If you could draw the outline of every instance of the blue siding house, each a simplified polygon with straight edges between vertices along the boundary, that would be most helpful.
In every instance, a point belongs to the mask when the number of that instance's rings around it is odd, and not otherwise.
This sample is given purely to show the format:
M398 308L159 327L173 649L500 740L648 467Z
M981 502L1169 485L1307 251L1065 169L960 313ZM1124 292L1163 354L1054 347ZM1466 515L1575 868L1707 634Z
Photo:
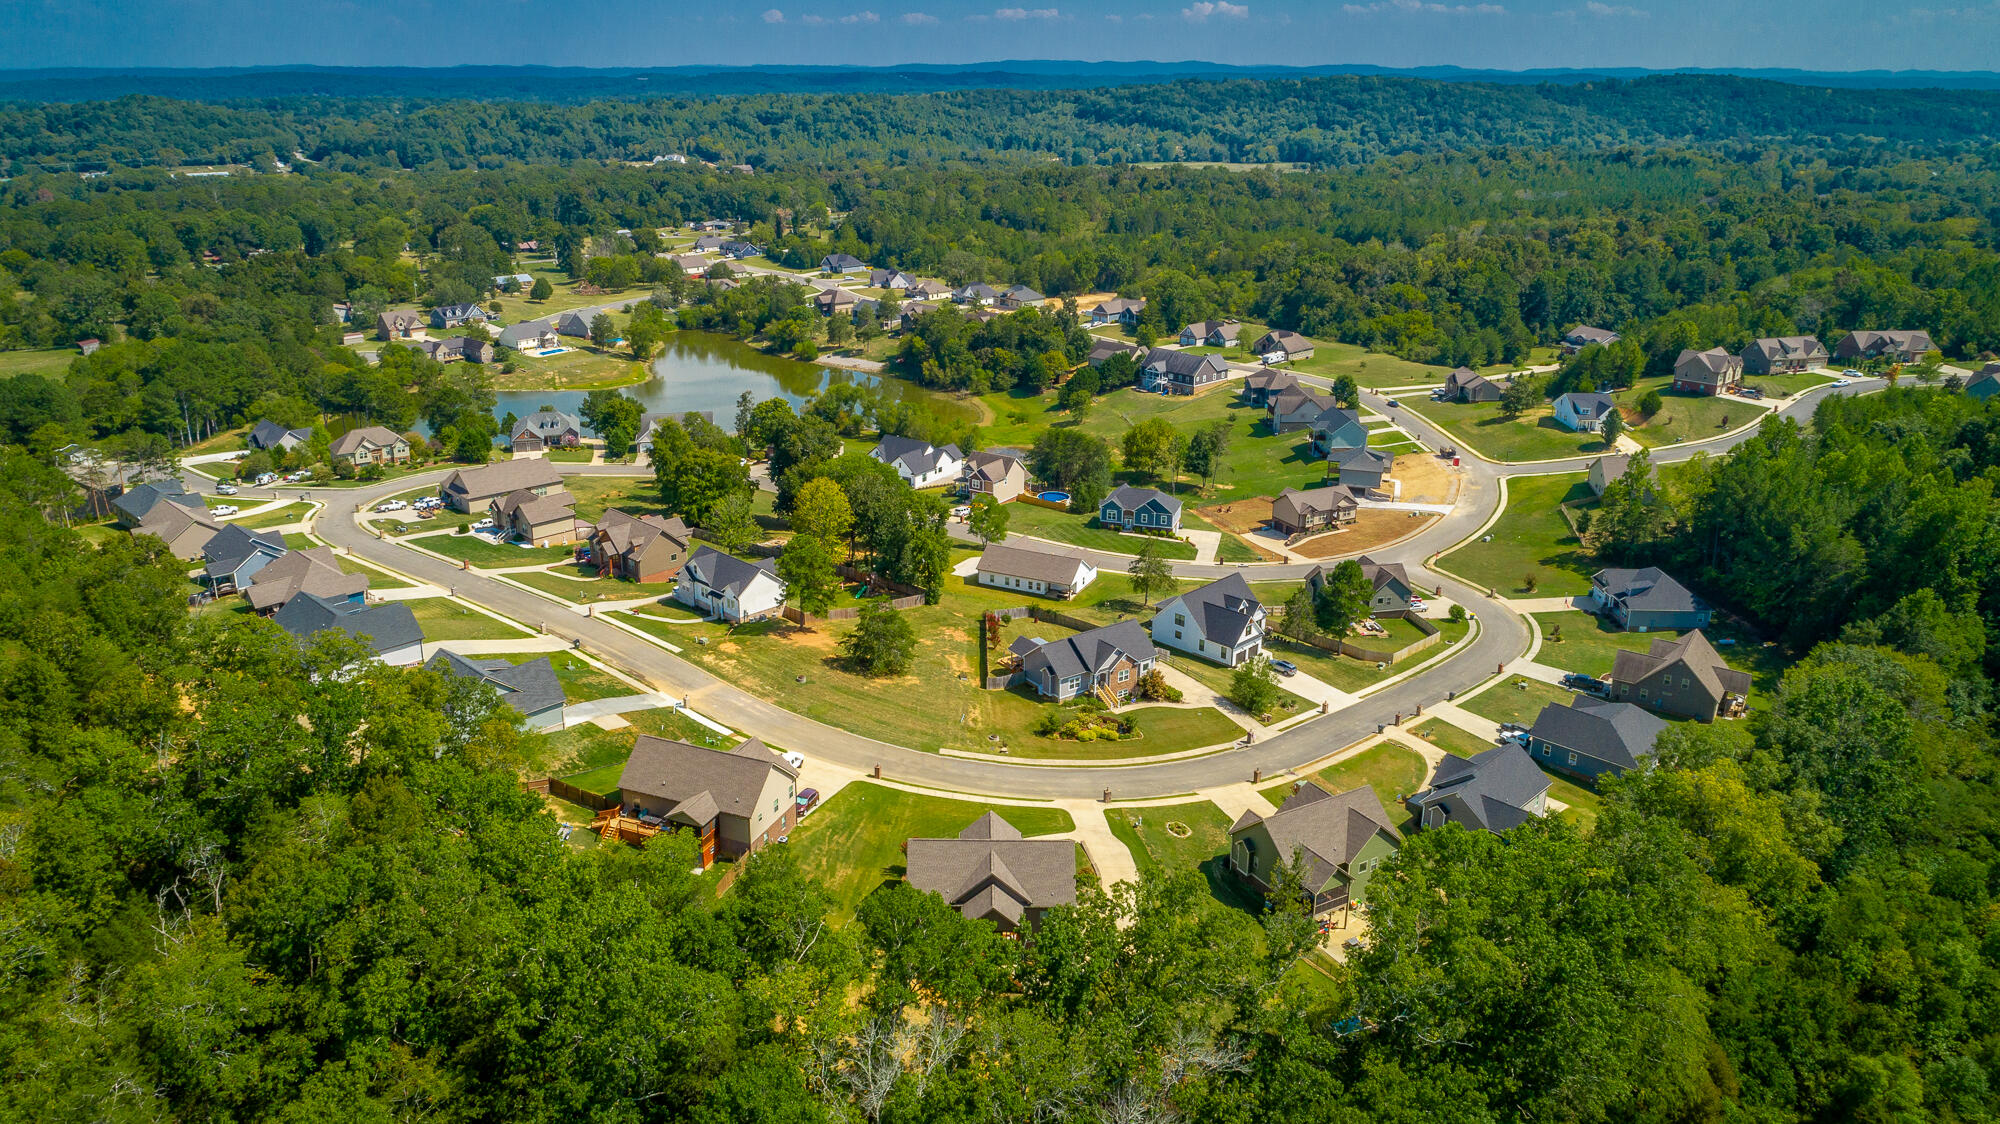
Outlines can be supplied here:
M1653 566L1640 569L1603 569L1592 576L1591 610L1624 630L1640 632L1662 629L1682 631L1709 627L1712 609L1665 572Z
M1543 768L1591 782L1604 775L1617 776L1653 755L1655 739L1668 723L1637 706L1580 695L1567 704L1550 704L1543 708L1529 732L1526 742L1530 757Z
M1099 521L1105 525L1125 529L1156 530L1177 533L1182 513L1181 501L1156 490L1125 485L1115 490L1100 504Z

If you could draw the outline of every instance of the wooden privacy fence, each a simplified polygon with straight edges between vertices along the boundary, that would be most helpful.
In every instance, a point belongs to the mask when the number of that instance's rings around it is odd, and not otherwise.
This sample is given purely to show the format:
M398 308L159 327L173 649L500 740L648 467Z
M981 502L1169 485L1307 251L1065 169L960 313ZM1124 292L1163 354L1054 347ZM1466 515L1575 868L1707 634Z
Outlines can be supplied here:
M1334 652L1365 661L1391 663L1400 662L1441 642L1441 633L1434 624L1412 611L1405 610L1380 615L1411 622L1424 636L1401 649L1393 650L1374 648L1347 640L1334 640L1322 638L1303 640L1288 638L1311 647Z
M1039 606L1032 605L1027 607L1028 615L1037 621L1056 624L1079 631L1086 631L1099 627L1096 623Z
M597 811L617 807L617 802L609 797L586 791L555 778L545 778L522 782L522 788L527 791L549 795Z

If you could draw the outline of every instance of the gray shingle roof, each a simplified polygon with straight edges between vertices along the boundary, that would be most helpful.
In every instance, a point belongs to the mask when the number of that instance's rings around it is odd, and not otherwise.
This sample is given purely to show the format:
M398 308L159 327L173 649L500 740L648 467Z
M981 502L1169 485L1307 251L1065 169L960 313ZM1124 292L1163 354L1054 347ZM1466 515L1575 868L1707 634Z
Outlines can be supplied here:
M1407 802L1422 827L1434 826L1425 815L1429 808L1441 809L1447 822L1457 822L1469 828L1500 832L1535 817L1526 807L1549 788L1552 780L1535 765L1523 747L1509 743L1467 758L1447 753L1435 771L1430 788L1411 796Z
M1094 673L1113 666L1121 653L1140 663L1158 658L1157 652L1145 627L1135 620L1128 620L1079 633L1046 643L1029 652L1023 659L1023 670L1038 677L1045 667L1057 680Z
M1823 360L1828 357L1827 348L1813 336L1763 337L1755 340L1744 349L1743 356L1747 357L1754 352L1768 359L1818 359Z
M1142 365L1145 370L1160 372L1169 376L1189 378L1205 375L1226 373L1227 365L1220 356L1212 354L1198 354L1185 351L1156 347L1147 353Z
M568 432L574 431L581 435L583 428L580 419L575 415L551 409L543 409L518 420L509 437L516 440L525 434L532 434L545 440L557 438Z
M1597 420L1615 408L1615 402L1609 397L1603 394L1594 392L1568 392L1558 397L1557 402L1567 402L1574 415L1589 420Z
M365 574L342 572L329 547L315 547L288 552L266 565L255 574L246 595L253 609L260 612L287 604L301 594L345 600L367 589L368 579Z
M236 524L227 524L211 538L203 547L203 557L206 564L206 573L211 580L233 574L250 558L260 553L268 554L277 559L288 552L282 533L274 530L254 531Z
M1010 547L991 543L983 550L977 565L977 572L1053 583L1073 587L1080 579L1087 560L1077 555L1062 552Z
M1328 462L1344 468L1350 466L1387 473L1393 468L1394 455L1362 447L1338 447L1330 450L1327 455Z
M169 478L138 484L130 487L113 501L113 507L136 521L144 520L160 503L172 503L191 509L199 508L205 512L206 506L197 495L188 492L180 480Z
M492 684L504 700L524 715L533 714L563 703L565 696L550 657L545 656L517 665L501 659L476 659L441 651L426 664L427 669Z
M950 460L962 460L962 455L955 443L937 447L918 439L894 436L884 436L872 452L876 460L893 466L900 463L914 476L928 475L945 468Z
M497 342L502 346L518 349L521 344L529 340L539 340L554 330L547 321L536 320L520 322L506 327L498 335Z
M1531 737L1561 748L1582 753L1622 769L1637 768L1641 760L1652 756L1654 741L1668 724L1637 706L1578 695L1568 704L1550 703L1542 709L1531 728Z
M362 426L348 431L333 441L329 452L334 455L346 455L357 451L365 444L381 448L393 448L402 438L392 430L382 426Z
M937 893L971 919L1003 917L1010 926L1018 923L1028 910L1071 904L1075 901L1075 845L1067 839L1023 839L1019 831L991 811L953 838L911 838L906 843L906 880L915 889Z
M1153 489L1127 485L1122 485L1107 496L1107 502L1115 503L1121 511L1136 511L1152 503L1169 514L1178 514L1183 508L1179 499Z
M276 623L301 640L306 640L323 631L336 630L366 639L372 649L379 654L421 643L423 632L410 607L401 601L369 605L331 601L310 593L301 593L286 602L273 618Z
M1637 569L1609 568L1601 570L1592 577L1593 584L1611 598L1622 603L1629 610L1656 612L1695 612L1708 607L1673 578L1657 567L1646 567Z
M561 475L554 465L542 458L523 458L496 462L486 465L454 471L441 486L441 490L460 493L472 500L490 499L521 489L532 489L561 485Z
M752 738L725 753L651 735L640 735L620 775L620 792L648 795L674 804L696 826L710 822L718 812L750 820L765 785L774 771L794 780L797 773L760 741Z
M1718 699L1729 694L1748 696L1752 681L1747 673L1728 667L1720 655L1698 629L1676 640L1662 638L1653 640L1647 653L1622 650L1615 653L1611 678L1618 682L1635 683L1658 670L1679 661L1684 663L1690 675L1700 682L1708 693Z
M1168 601L1156 617L1165 615L1177 601L1199 624L1203 638L1230 647L1245 639L1262 607L1242 573L1233 573Z
M1302 851L1307 859L1301 872L1309 889L1319 893L1378 831L1400 842L1401 838L1372 787L1366 786L1340 793L1331 793L1309 781L1300 786L1268 817L1248 810L1230 827L1232 836L1259 822L1264 824L1275 846L1278 860L1291 863L1295 854Z
M1564 341L1579 344L1608 344L1616 341L1620 338L1617 333L1604 329L1583 325L1574 325L1562 337Z
M740 598L745 589L761 575L775 577L775 565L772 560L764 559L754 563L737 558L708 546L702 546L696 550L687 563L683 573L693 575L701 585Z

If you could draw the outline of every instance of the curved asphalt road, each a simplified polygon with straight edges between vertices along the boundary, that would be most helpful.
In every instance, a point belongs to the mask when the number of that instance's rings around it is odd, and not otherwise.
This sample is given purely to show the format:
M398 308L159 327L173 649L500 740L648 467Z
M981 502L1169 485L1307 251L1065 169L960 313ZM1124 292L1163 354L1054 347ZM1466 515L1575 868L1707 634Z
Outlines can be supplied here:
M1458 651L1410 677L1343 709L1259 741L1197 758L1124 766L1052 766L954 758L883 743L803 717L735 686L631 633L521 589L375 537L357 524L353 515L387 496L444 480L449 468L362 488L318 489L316 497L328 505L314 526L319 537L367 560L441 587L455 587L457 596L567 640L674 695L686 695L692 708L770 742L864 773L879 766L885 778L968 793L1024 797L1097 797L1109 788L1115 800L1177 795L1223 783L1250 781L1254 769L1269 776L1311 761L1375 732L1378 726L1476 686L1526 650L1529 631L1521 617L1479 590L1423 566L1424 561L1473 535L1500 509L1504 477L1584 470L1593 457L1506 466L1468 455L1464 485L1455 510L1407 540L1371 553L1424 571L1442 593L1478 615L1481 630ZM1301 577L1312 566L1296 563L1233 566L1180 563L1174 569L1184 577L1213 577L1249 569L1259 581ZM1364 393L1364 401L1437 448L1458 443L1416 415L1388 407L1379 395ZM1665 464L1733 447L1754 431L1747 430L1721 438L1655 450L1655 459ZM1780 412L1803 419L1830 393L1862 393L1882 385L1868 379L1843 390L1816 389ZM643 475L630 466L577 466L564 472L579 475ZM244 489L245 498L291 494L296 490ZM1127 559L1104 555L1105 564L1122 571Z

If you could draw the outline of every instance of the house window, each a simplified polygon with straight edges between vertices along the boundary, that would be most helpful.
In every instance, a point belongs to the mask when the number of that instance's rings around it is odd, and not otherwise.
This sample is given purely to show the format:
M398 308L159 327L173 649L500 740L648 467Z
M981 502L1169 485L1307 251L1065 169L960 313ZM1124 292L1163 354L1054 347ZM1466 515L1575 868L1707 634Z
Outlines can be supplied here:
M1577 753L1574 751L1570 751L1567 756L1567 765L1574 766L1577 762Z
M1123 668L1119 670L1118 678L1118 682L1123 683L1129 681L1131 677L1131 672L1129 668Z
M1552 748L1549 744L1545 743L1541 747L1541 755L1545 758L1552 756Z
M1185 614L1177 612L1174 619L1174 623L1177 628L1185 626Z

